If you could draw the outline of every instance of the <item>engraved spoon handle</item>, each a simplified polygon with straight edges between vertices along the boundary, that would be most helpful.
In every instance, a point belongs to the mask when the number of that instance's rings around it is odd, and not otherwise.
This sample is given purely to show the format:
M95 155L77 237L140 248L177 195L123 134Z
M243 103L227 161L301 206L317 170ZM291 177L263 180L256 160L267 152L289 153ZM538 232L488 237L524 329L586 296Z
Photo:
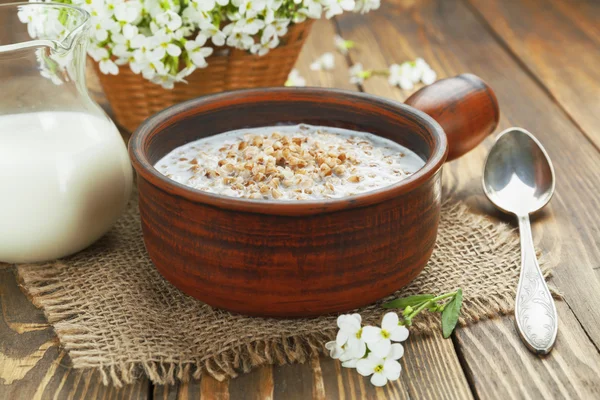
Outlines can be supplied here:
M521 270L516 299L515 316L516 324L522 339L530 350L539 354L548 354L553 346L556 338L558 327L558 320L555 305L537 261L533 241L530 223L528 215L518 216L520 233L521 251Z

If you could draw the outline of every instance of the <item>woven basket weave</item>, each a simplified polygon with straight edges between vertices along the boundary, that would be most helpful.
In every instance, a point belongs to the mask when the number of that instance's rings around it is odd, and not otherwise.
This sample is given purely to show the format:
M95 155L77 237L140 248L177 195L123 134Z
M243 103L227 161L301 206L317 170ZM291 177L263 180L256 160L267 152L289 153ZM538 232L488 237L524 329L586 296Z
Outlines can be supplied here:
M172 90L165 89L145 79L140 75L134 74L127 66L121 67L118 75L105 75L99 71L98 64L92 61L105 94L110 103L117 123L129 131L135 130L146 118L163 109L186 100L208 94L243 88L278 86L283 85L295 63L313 22L309 20L303 23L290 26L287 34L281 38L281 44L264 56L253 55L246 51L230 48L216 48L214 54L207 58L208 67L197 70L185 78L188 84L178 82Z

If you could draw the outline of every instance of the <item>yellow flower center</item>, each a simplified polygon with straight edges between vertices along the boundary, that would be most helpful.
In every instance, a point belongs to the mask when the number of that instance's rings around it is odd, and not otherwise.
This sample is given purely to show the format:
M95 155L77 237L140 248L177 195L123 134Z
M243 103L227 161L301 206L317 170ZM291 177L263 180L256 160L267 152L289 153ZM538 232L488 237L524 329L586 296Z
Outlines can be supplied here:
M383 365L379 365L374 368L375 373L380 373L383 369Z
M362 328L358 330L355 336L356 336L357 339L360 339L362 334Z
M388 339L390 337L390 333L388 331L384 330L382 330L381 333L382 337L386 339Z

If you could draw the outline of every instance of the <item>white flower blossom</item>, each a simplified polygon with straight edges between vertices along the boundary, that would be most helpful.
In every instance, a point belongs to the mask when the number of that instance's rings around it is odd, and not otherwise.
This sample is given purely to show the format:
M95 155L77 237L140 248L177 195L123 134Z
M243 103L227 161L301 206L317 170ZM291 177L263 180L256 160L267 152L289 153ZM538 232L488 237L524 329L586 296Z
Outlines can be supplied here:
M399 323L398 315L394 312L388 312L383 318L381 328L377 327L369 326L364 327L362 331L362 337L373 354L381 358L385 358L391 351L392 341L397 342L403 341L407 339L409 334L408 329Z
M409 90L413 89L414 85L421 82L427 85L433 83L437 79L437 75L425 61L421 58L417 58L414 62L405 62L399 65L397 64L392 64L389 68L388 82L393 86L398 86L404 90Z
M359 12L362 14L364 14L374 9L378 9L380 6L380 0L356 0L356 4L354 10L355 12Z
M345 368L356 368L361 375L371 377L371 383L376 386L383 386L389 381L397 380L400 376L401 367L398 361L404 354L404 347L399 343L389 343L389 347L385 342L393 337L395 341L407 340L408 331L404 326L400 325L398 315L391 311L383 317L382 328L371 326L361 327L362 320L360 314L352 314L340 315L337 320L339 330L334 341L328 342L325 346L332 358L340 360Z
M335 59L334 54L330 52L327 52L322 55L310 65L310 69L314 71L325 70L333 70L335 66Z
M399 379L401 372L401 366L398 360L403 356L404 350L400 344L393 344L385 357L381 357L372 352L365 358L357 361L356 366L357 372L364 376L371 376L370 382L375 386L382 386L386 385L388 381L393 381Z
M410 66L408 63L405 63L401 65L396 64L392 64L389 68L389 74L388 81L390 85L394 86L398 86L404 90L410 90L414 87L414 83Z
M354 46L354 42L350 40L346 40L341 37L341 36L336 34L334 37L334 45L339 52L344 55L348 54L349 49L353 48Z
M185 42L185 48L189 55L191 60L197 68L203 68L207 66L206 57L212 55L213 49L209 47L203 47L208 39L204 34L200 33L196 37L193 41L190 40Z
M353 358L362 358L366 352L366 343L362 337L361 316L357 313L350 315L342 315L338 317L337 324L340 329L336 337L336 343L340 346L347 345L347 352L355 357Z
M88 54L99 64L102 73L118 74L120 66L128 65L133 72L164 87L171 87L179 82L185 82L185 78L196 69L210 65L211 47L206 43L200 44L200 35L215 46L228 46L262 56L286 41L281 38L286 35L291 24L301 23L307 19L319 19L325 14L328 18L346 12L363 13L378 7L381 0L188 0L184 2L176 0L61 0L61 3L77 5L91 14ZM18 14L20 21L27 25L28 32L33 38L40 37L62 40L74 27L73 22L61 15L58 9L45 9L34 7L24 7ZM334 57L326 56L319 63L321 69L332 69ZM297 72L290 75L289 84L302 85L306 82ZM424 80L435 79L435 74L428 70L422 73ZM33 2L49 2L52 0L29 0Z
M350 75L350 83L355 84L360 84L364 83L364 80L370 76L370 72L363 69L363 67L361 63L356 63L351 67L349 71Z
M305 86L306 84L306 80L302 77L297 69L292 69L292 70L289 74L287 79L284 85L287 86Z
M336 15L340 15L345 11L353 11L356 5L354 0L321 0L321 3L325 6L326 12L326 18L330 19L331 18Z

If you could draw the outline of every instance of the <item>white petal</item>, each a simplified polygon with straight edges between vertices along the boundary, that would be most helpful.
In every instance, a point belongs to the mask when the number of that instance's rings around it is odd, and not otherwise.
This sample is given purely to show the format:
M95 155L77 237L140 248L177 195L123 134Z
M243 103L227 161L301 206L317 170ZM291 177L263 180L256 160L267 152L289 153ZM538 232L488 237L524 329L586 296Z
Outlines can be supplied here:
M213 53L213 49L209 47L204 47L199 50L199 52L203 57L207 57L211 55Z
M101 42L105 41L108 37L108 33L107 31L103 29L98 29L100 30L96 30L95 35L96 40L100 42Z
M378 365L372 361L373 360L366 358L368 359L362 359L358 360L356 364L356 368L358 373L364 376L368 376L374 373L374 368Z
M413 89L414 85L410 78L403 76L401 76L399 80L399 86L404 90L409 90Z
M174 44L171 43L167 45L167 53L172 56L174 57L178 57L181 53L181 48L178 46Z
M422 82L427 85L431 84L435 82L437 78L437 74L431 69L427 69L427 70L423 72L421 79Z
M375 355L379 357L384 358L388 356L390 352L391 348L391 344L390 340L386 339L373 343L368 343L368 347L372 352Z
M343 362L342 365L342 367L349 368L356 368L357 364L357 362L360 360L358 359L354 358Z
M352 317L357 320L360 325L362 321L362 318L360 314L356 313L350 315L352 316Z
M396 380L400 377L401 370L401 366L397 361L393 360L386 360L384 364L383 371L383 373L387 379L391 381Z
M342 346L348 341L349 337L348 333L346 331L342 330L340 330L337 335L336 338L336 343L340 346Z
M201 47L194 41L189 40L185 42L184 46L186 50L191 51L199 47Z
M223 46L225 43L225 35L221 33L218 33L213 36L212 37L211 39L214 45L219 46Z
M369 326L365 326L362 331L362 335L361 336L363 339L367 344L374 343L378 341L382 340L381 332L381 328L377 327Z
M348 341L348 351L352 353L353 356L357 358L361 358L365 355L366 351L366 345L364 341L364 340L356 338L357 337L350 337Z
M408 338L409 334L409 333L408 329L404 326L397 326L392 332L391 330L390 339L393 341L397 342L404 341Z
M370 382L375 386L381 387L386 385L387 383L387 378L381 373L376 373L371 377Z
M342 322L339 328L350 333L356 333L360 328L360 322L359 322L354 318L350 316L347 316Z
M349 315L345 314L341 314L343 315L338 316L337 321L337 325L341 330L342 324ZM293 69L292 74L294 71ZM290 74L291 76L291 73Z
M123 26L123 36L128 39L131 39L137 35L138 31L138 30L137 26L129 25L131 24L125 24L127 25Z
M337 344L336 341L330 341L325 344L325 348L328 350L334 350Z
M384 315L382 322L382 329L387 331L390 332L397 328L399 320L398 315L394 312L389 312Z
M404 349L402 345L398 343L393 343L391 347L391 348L390 352L386 358L389 359L396 360L400 359L403 355L404 353Z
M314 71L318 71L321 70L321 65L319 61L316 61L310 64L310 69Z
M190 57L195 66L199 68L204 68L208 65L204 57L198 52L194 52L190 54Z

